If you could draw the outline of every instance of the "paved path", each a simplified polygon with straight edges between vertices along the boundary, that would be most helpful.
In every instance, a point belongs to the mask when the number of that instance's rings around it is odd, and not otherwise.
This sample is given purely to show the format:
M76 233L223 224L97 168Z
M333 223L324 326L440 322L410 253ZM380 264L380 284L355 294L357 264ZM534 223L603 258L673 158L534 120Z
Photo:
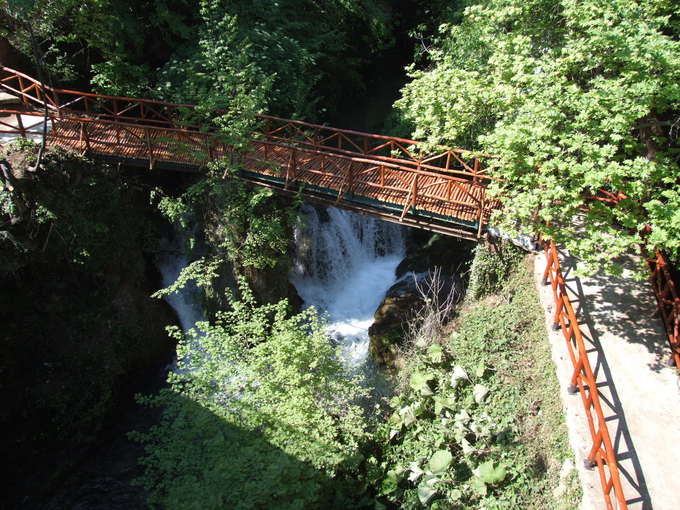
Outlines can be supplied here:
M602 404L619 462L624 491L630 510L680 510L680 391L677 371L665 364L669 353L661 321L654 315L656 303L648 282L635 282L628 269L620 279L598 274L592 277L579 278L574 275L574 258L561 257L565 280L587 344L591 364L596 375ZM578 395L568 395L566 388L573 370L562 333L550 330L554 308L551 289L540 284L546 260L541 253L535 260L535 275L546 317L554 360L556 365L571 443L576 455L577 466L584 491L582 508L586 510L605 508L597 470L588 471L582 466L591 444L582 403ZM631 267L635 263L631 260L624 265Z

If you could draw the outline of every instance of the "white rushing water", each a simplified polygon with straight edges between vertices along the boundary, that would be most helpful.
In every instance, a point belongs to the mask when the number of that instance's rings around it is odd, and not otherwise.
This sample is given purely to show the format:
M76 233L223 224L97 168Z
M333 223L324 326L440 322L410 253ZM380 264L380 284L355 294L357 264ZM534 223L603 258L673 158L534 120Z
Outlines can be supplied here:
M373 322L374 314L386 292L395 281L395 270L405 253L403 230L400 226L332 207L320 208L305 204L302 209L305 225L295 231L296 255L290 279L307 306L315 306L319 311L328 313L330 333L342 348L343 359L350 367L359 367L367 362L369 341L368 329Z
M162 298L175 310L183 332L193 328L196 322L206 320L201 303L200 292L193 281L189 281L185 286L177 292L167 294ZM162 278L163 287L168 287L176 281L182 269L186 267L189 263L186 251L185 240L181 236L175 235L173 239L162 238L160 243L161 253L157 256L156 264Z

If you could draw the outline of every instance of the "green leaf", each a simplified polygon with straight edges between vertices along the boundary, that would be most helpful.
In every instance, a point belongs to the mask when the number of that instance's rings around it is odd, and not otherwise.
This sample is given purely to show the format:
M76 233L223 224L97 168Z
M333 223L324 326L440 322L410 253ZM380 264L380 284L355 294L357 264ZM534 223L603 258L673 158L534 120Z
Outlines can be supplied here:
M467 372L460 366L456 365L453 369L451 376L451 383L454 388L463 380L469 380Z
M447 450L439 450L434 453L429 462L428 465L431 472L437 474L442 473L447 470L451 463L453 459L452 454Z
M420 485L417 490L418 497L421 504L426 505L430 500L436 493L436 490L428 485Z
M494 485L502 482L505 478L507 473L505 467L501 464L495 465L493 461L488 461L479 465L473 472L483 483L490 485Z
M428 356L431 361L435 363L441 363L443 359L443 352L442 347L438 344L431 344L428 349Z
M424 373L419 371L415 371L410 378L410 385L412 389L419 392L424 395L432 395L432 392L430 388L428 383L436 378L434 373L428 372Z
M480 384L476 384L473 389L473 393L475 400L478 404L484 401L489 392L489 389L485 386Z

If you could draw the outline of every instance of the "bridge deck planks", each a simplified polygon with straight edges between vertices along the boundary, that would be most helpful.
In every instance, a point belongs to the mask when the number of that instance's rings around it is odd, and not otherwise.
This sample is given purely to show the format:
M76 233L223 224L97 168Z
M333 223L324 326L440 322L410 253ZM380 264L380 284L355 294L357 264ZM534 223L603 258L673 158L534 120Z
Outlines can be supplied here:
M244 170L285 183L288 169L290 181L289 185L294 188L302 184L339 196L344 200L360 198L383 203L397 209L402 209L411 198L411 189L417 174L383 165L383 180L381 184L381 162L369 163L328 153L322 153L291 146L254 141L252 150L241 159ZM204 135L157 131L152 128L123 126L117 127L105 122L86 122L84 134L78 120L64 119L56 122L48 138L50 143L82 152L141 160L149 160L203 166L209 159ZM445 176L446 181L436 175L419 174L417 183L418 189L415 210L458 220L473 225L480 220L480 207L484 210L483 224L488 220L488 212L498 203L486 200L486 187L461 178L453 181L458 185L447 184L453 177ZM210 150L212 158L231 157L223 148L215 147ZM289 169L293 152L295 159L294 168ZM351 190L349 185L350 165L352 176Z

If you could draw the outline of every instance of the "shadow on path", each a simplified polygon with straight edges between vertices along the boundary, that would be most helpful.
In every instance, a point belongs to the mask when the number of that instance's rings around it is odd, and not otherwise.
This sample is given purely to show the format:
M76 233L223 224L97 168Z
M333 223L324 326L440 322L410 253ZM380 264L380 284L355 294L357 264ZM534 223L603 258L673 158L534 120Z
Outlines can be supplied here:
M599 292L586 295L582 282L574 273L576 266L576 259L561 251L562 269L566 285L580 325L585 345L597 384L598 392L618 463L621 481L629 508L644 510L653 510L645 478L626 420L625 414L616 388L613 382L612 374L600 341L599 327L609 330L626 341L646 344L649 350L656 353L659 348L654 341L660 336L651 323L650 317L630 304L636 301L629 297L639 290L639 283L598 275L590 279L601 288ZM636 317L632 318L622 314L621 309ZM656 371L658 367L649 367Z

